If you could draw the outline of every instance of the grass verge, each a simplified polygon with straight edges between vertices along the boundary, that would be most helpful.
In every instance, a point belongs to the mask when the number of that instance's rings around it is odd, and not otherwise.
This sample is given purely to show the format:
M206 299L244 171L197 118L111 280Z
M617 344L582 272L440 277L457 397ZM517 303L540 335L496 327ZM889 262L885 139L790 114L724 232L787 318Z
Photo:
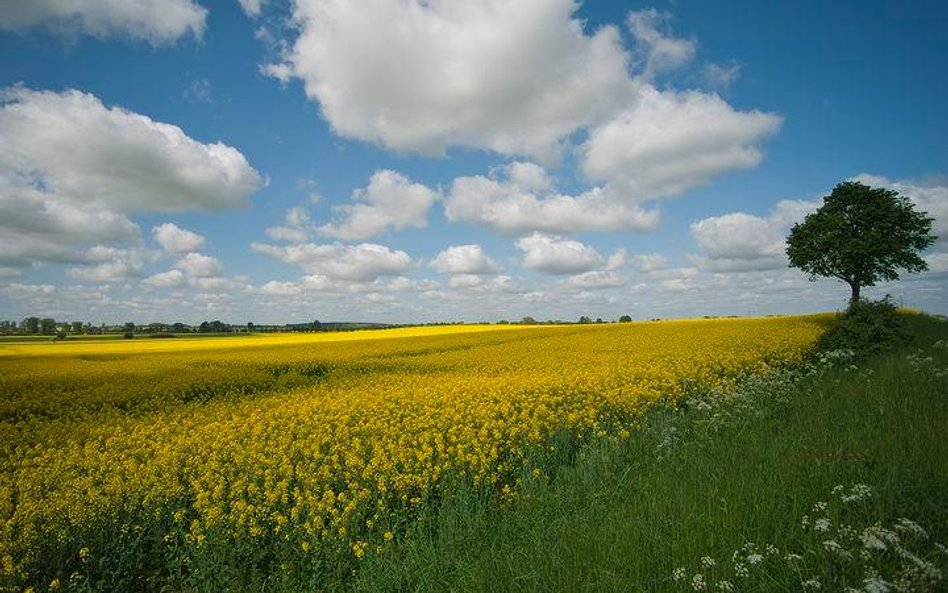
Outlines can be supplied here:
M948 557L936 542L948 541L948 322L915 315L908 322L916 344L854 366L747 381L736 396L697 394L683 408L652 410L629 438L588 447L552 481L529 480L514 502L500 505L478 494L460 495L431 510L381 555L367 558L350 584L354 591L695 591L710 590L797 591L819 587L832 591L947 590L937 572L948 568ZM873 550L874 538L887 548Z

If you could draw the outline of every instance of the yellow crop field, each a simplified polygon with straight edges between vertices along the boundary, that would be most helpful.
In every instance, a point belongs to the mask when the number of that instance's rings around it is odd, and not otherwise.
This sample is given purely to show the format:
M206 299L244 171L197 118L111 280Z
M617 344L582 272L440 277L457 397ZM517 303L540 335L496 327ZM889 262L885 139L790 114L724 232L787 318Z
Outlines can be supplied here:
M382 551L419 509L467 485L513 501L521 476L543 474L543 453L603 435L622 439L647 405L680 397L686 385L726 388L737 375L799 360L822 332L825 316L698 320L558 327L464 326L200 340L154 340L0 346L0 555L3 561L2 590L103 588L103 578L120 590L157 590L157 582L215 581L257 565L279 571L332 571Z

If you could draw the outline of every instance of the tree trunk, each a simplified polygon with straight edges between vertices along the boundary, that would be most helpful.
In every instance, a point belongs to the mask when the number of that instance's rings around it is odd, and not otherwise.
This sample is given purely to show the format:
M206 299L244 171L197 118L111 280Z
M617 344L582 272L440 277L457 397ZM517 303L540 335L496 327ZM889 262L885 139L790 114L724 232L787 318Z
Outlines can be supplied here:
M851 292L850 307L858 304L860 297L860 286L858 282L854 281L848 283L851 288Z

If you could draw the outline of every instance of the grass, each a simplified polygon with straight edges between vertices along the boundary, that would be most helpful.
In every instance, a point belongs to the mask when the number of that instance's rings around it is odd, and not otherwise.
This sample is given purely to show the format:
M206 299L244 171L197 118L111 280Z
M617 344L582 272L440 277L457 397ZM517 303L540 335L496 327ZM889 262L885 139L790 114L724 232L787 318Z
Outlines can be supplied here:
M909 518L925 527L933 540L948 544L948 348L935 342L948 338L948 322L915 315L909 321L916 344L851 367L792 381L781 379L746 385L739 400L697 399L686 410L657 409L645 417L642 428L624 440L608 441L586 449L551 481L531 481L515 502L501 505L480 494L464 493L435 507L383 554L368 558L347 588L356 591L585 591L608 592L692 590L690 576L701 569L700 558L713 557L721 567L747 542L770 543L784 554L793 551L807 558L808 570L834 590L843 582L871 588L830 560L800 524L816 502L829 500L835 485L867 484L873 492L851 519L864 527ZM754 591L800 591L804 577L788 563L778 563L760 575ZM677 567L687 567L687 581L676 582L670 577ZM932 590L945 590L943 581Z

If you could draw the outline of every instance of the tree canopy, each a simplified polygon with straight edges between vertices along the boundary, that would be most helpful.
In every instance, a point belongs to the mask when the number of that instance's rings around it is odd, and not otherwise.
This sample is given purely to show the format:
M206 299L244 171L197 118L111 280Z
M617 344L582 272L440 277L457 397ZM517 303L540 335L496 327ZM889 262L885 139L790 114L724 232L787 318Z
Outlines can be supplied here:
M933 219L915 210L913 202L896 191L883 188L873 188L858 182L844 182L836 186L817 211L806 216L803 222L795 224L789 233L786 250L790 267L797 267L809 275L811 280L821 277L837 278L851 286L851 303L859 301L861 287L873 286L877 282L898 279L900 270L912 273L928 270L928 266L919 253L936 241L931 232Z

